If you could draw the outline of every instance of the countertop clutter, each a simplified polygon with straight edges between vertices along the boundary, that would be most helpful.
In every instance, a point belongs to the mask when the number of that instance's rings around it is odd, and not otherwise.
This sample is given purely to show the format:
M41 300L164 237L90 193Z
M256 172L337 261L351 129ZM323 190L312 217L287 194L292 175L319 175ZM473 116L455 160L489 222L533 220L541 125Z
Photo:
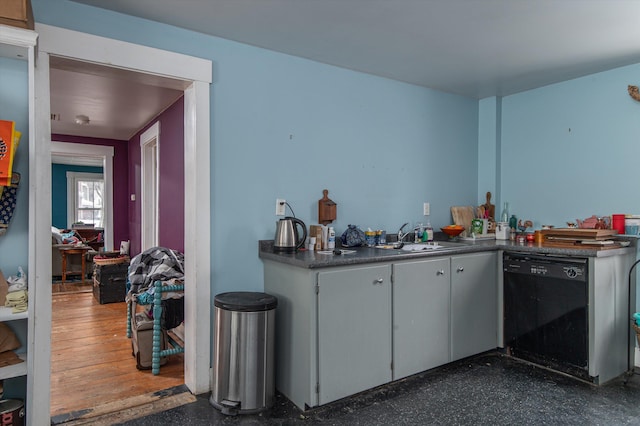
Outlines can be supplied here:
M259 256L263 262L265 291L279 299L276 316L276 388L302 410L324 404L465 358L497 350L544 367L571 375L596 384L603 384L630 371L632 352L630 341L628 303L636 297L627 282L628 272L636 253L637 241L634 237L615 236L616 246L583 244L582 239L610 238L603 230L589 230L586 235L558 235L560 245L548 244L545 240L520 243L512 240L447 238L444 233L436 233L434 242L394 244L395 234L385 246L340 247L322 252L302 250L288 253L274 250L274 241L259 241ZM522 331L537 334L534 340L524 336ZM570 347L559 355L553 351L558 348ZM529 345L531 340L545 344Z
M637 239L616 235L616 241L628 243L627 247L594 245L562 240L562 247L544 243L489 239L448 239L438 232L433 243L406 243L400 248L362 246L323 252L300 250L288 253L274 251L273 241L259 241L259 254L264 266L265 292L278 298L279 304L276 316L276 388L302 410L318 406L468 357L499 350L518 358L598 384L603 384L629 371L631 356L628 303L636 297L627 284L628 272L636 253ZM532 340L554 344L529 347L528 340L522 338L521 330L534 331L542 337ZM557 347L556 340L572 348L560 357L548 355ZM505 267L519 268L507 277ZM514 310L528 315L510 317ZM574 348L581 348L576 357ZM547 326L552 319L553 329Z
M454 242L444 239L436 241L446 245L436 250L410 251L395 249L390 250L374 247L350 247L350 253L337 255L332 252L321 252L302 250L292 253L280 253L273 250L273 240L259 240L259 258L269 260L304 268L312 269L345 265L354 265L381 262L387 262L391 260L405 260L468 253L505 250L561 256L578 257L605 257L631 253L635 251L635 238L623 237L617 237L618 240L630 244L626 247L618 246L614 247L585 244L576 245L567 240L559 244L546 242L540 243L531 242L521 243L515 241L490 239L464 240L458 240Z

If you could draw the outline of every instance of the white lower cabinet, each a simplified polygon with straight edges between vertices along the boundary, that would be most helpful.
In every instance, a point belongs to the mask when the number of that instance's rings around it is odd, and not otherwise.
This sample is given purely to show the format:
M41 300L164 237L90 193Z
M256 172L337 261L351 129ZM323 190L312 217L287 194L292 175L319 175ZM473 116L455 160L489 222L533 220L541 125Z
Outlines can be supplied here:
M449 312L450 298L449 257L395 264L393 266L393 379L396 380L448 363L450 358L449 351Z
M391 381L391 265L378 265L323 272L318 273L318 367L319 401L320 405L366 390Z
M435 257L413 261L376 263L364 265L306 269L264 259L265 292L278 297L276 317L276 388L303 410L328 403L386 383L442 365L457 359L497 347L497 253L490 253Z
M451 301L450 310L451 332L451 361L477 354L498 347L498 332L497 281L497 252L490 252L456 256L451 256Z
M493 252L472 254L393 264L393 376L395 380L463 358L496 348L498 344L497 273L497 254Z

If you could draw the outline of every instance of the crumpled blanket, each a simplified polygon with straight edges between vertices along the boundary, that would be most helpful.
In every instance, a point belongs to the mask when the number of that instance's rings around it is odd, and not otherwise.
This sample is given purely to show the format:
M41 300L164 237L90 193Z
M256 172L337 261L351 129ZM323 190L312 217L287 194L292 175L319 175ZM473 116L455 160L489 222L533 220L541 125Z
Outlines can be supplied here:
M184 254L175 250L163 247L153 247L135 256L131 261L129 268L129 278L130 288L127 297L128 301L131 296L146 291L156 280L165 281L173 279L184 279Z

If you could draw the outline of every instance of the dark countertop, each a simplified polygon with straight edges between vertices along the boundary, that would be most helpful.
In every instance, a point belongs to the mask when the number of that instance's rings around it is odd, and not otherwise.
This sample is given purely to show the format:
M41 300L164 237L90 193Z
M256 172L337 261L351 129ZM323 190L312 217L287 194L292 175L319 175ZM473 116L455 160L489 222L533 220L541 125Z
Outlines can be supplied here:
M330 254L323 254L314 251L300 250L295 253L279 253L273 251L273 240L259 240L259 257L264 260L268 260L308 269L312 269L339 266L364 264L381 262L398 261L480 252L505 250L512 251L570 257L603 257L634 253L636 249L634 238L629 247L601 249L597 248L569 248L547 247L541 244L531 243L521 244L513 241L491 240L461 241L454 246L433 250L418 252L411 252L400 250L364 247L348 248L348 250L355 250L354 253L338 255Z

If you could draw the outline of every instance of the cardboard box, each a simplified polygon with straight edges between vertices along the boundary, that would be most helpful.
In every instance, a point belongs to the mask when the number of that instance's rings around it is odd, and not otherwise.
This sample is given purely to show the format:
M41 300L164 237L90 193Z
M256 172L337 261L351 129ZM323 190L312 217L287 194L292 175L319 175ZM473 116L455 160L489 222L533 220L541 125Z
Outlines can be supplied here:
M316 242L315 249L316 251L325 249L324 248L322 242L322 226L318 225L311 225L310 224L308 237L316 237Z
M34 28L34 20L32 8L30 0L2 0L0 3L0 24L8 25L33 30Z

